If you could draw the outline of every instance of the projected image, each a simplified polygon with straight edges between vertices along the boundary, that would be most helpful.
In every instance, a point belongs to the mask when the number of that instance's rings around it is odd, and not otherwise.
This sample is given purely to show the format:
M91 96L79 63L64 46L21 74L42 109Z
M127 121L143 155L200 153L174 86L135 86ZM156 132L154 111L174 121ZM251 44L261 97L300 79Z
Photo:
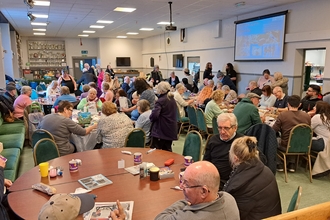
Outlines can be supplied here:
M280 16L264 18L259 20L254 20L241 23L237 22L236 27L235 52L235 60L283 60L283 53L285 25L285 15L280 15Z

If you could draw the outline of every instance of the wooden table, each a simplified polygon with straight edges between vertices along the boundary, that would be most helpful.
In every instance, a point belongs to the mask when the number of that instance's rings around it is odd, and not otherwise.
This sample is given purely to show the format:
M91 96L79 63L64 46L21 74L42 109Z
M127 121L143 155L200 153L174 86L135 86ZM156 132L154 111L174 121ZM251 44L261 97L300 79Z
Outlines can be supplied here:
M159 150L154 151L147 155L148 148L115 148L113 149L104 149L81 152L74 154L64 156L50 161L50 165L55 166L62 166L64 169L63 177L49 178L41 178L37 167L35 167L17 179L10 189L13 192L9 194L8 199L11 208L16 214L25 219L37 219L38 214L43 204L49 200L50 196L35 190L31 189L31 185L41 182L54 186L57 190L57 193L69 193L74 192L76 188L82 187L77 180L82 178L101 173L113 182L113 184L96 189L90 192L97 195L96 202L112 202L118 199L121 201L134 201L133 215L133 219L153 219L159 213L174 202L184 197L181 191L176 191L169 188L179 185L179 176L180 168L184 168L184 161L183 156L175 153ZM133 156L120 153L123 149L133 152L141 152L143 155L143 161L153 163L157 166L163 166L167 159L173 158L175 162L171 167L175 174L173 178L164 179L154 182L150 181L148 177L141 179L137 176L134 176L123 169L118 169L117 164L118 160L125 159L125 167L134 166ZM68 162L72 159L81 159L83 164L79 168L78 172L70 173L68 167Z

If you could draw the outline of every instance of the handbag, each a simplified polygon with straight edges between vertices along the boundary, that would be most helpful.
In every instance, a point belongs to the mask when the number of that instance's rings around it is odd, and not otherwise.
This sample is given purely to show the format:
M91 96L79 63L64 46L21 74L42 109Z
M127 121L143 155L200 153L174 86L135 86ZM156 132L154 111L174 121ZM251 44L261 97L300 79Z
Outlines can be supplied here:
M11 123L15 121L15 118L12 112L10 110L9 113L5 114L4 119L5 122Z

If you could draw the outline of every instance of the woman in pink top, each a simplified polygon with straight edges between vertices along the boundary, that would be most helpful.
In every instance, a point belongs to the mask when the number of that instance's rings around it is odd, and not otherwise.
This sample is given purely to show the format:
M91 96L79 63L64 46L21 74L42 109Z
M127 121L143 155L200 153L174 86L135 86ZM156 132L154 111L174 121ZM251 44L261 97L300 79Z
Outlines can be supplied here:
M16 118L23 119L24 113L24 109L29 105L31 105L32 101L31 102L30 96L32 92L32 90L30 86L23 86L21 89L21 95L19 95L16 99L14 103L14 117Z
M97 66L98 76L98 86L102 91L102 84L104 77L104 70L103 72L102 68L98 68Z

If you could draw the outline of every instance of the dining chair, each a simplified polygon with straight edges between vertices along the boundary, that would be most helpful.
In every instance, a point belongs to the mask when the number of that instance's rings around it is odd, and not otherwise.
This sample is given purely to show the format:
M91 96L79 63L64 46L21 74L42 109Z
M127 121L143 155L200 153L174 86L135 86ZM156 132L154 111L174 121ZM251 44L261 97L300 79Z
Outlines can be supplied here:
M187 128L188 126L188 129L190 124L189 122L189 118L187 117L181 117L180 114L178 106L177 109L177 122L179 126L178 134L178 138L179 138L179 134L180 135L183 128Z
M197 120L198 128L201 134L202 133L207 135L206 141L207 140L211 137L212 133L209 132L207 126L206 127L206 122L204 113L202 109L199 108L195 111L197 111Z
M197 131L189 131L187 135L184 143L183 150L183 156L192 156L194 162L199 161L201 160L202 152L202 138L199 132Z
M32 148L34 148L34 147L38 141L44 138L48 138L54 141L55 141L55 140L52 134L46 130L42 129L39 129L35 130L32 134Z
M31 100L35 100L38 99L39 96L38 95L37 91L34 89L32 89L32 92L30 96Z
M311 159L310 152L313 133L312 129L309 125L305 124L299 124L294 127L291 129L289 139L286 151L283 151L279 149L277 151L277 156L283 161L284 165L285 178L285 182L287 182L287 168L286 157L289 156L297 156L296 161L296 169L298 164L300 154L307 161L309 169L310 182L312 182L311 165Z
M294 193L292 197L288 207L287 212L289 212L297 210L299 205L302 193L302 188L303 187L299 186L298 187Z
M56 144L52 139L47 138L43 138L36 143L34 148L33 149L33 153L35 165L36 166L41 163L44 162L51 160L60 156L57 145Z
M187 106L187 110L189 121L190 124L188 128L188 132L192 129L198 129L197 116L196 112L196 108L192 106Z
M217 117L213 117L212 119L212 123L213 133L215 135L219 135L219 133L217 121Z
M140 147L144 148L145 146L145 136L146 136L144 131L140 128L135 128L128 134L126 138L124 147Z

